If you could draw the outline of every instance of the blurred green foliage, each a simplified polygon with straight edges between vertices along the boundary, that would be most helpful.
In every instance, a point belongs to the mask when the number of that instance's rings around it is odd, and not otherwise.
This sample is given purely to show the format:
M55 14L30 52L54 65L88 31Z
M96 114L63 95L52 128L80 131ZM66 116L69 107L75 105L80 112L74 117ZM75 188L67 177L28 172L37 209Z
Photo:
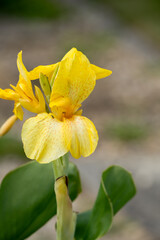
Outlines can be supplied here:
M18 156L22 158L25 158L25 156L22 143L20 140L14 138L14 137L9 136L5 136L0 138L0 154L1 158L3 156L10 155L14 155Z
M145 126L139 124L135 124L128 122L116 122L118 123L113 123L108 125L105 129L105 135L108 137L119 139L119 140L127 142L140 140L145 139L148 135L148 128Z
M118 0L93 0L100 4L101 3L112 8L115 13L124 20L129 23L141 28L141 31L144 31L157 40L160 40L160 1L158 0L133 0L135 1L127 0L120 1Z
M56 19L64 15L67 10L58 0L50 1L52 0L0 0L0 15L3 16L10 16L28 18L35 18L52 19Z

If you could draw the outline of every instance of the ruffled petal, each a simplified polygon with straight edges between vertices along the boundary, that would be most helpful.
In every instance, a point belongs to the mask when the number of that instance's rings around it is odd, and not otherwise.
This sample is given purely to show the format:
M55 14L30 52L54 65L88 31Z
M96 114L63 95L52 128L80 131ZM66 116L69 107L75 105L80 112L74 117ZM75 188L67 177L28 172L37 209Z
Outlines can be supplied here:
M0 89L0 98L7 100L14 100L15 101L19 99L19 95L13 90L12 89L8 89L2 90L4 89Z
M44 65L41 65L35 68L31 71L27 74L29 74L29 78L32 80L39 79L40 72L41 74L42 72L44 76L45 74L48 78L52 73L53 75L53 72L57 66L58 63L50 65L42 66Z
M96 80L104 78L112 74L112 71L98 67L98 66L91 64L91 68L92 68L96 75Z
M37 160L38 162L43 163L48 163L62 156L66 153L68 152L70 143L70 131L69 127L71 127L66 123L68 122L62 122L55 119L49 114L45 113L41 113L43 114L40 114L35 117L28 119L24 124L22 130L22 139L24 146L24 150L28 158Z
M80 104L89 96L93 89L94 89L96 80L96 76L95 72L91 69L90 63L86 56L79 51L76 50L78 49L73 48L67 53L59 64L59 68L57 74L55 78L51 95L51 99L50 101L52 105L54 104L52 104L57 97L60 97L69 98L74 105Z
M96 129L93 123L88 118L81 116L75 115L70 119L66 119L67 122L69 122L71 131L71 136L70 151L72 155L74 158L78 158L82 156L85 157L89 156L91 154L95 151L98 141L98 134Z

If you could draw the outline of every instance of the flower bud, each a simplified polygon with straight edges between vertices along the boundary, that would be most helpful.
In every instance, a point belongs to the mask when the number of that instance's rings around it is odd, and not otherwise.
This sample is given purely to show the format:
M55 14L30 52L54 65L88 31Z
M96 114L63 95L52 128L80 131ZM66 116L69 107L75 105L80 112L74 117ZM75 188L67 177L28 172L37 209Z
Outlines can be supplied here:
M58 64L54 71L50 81L51 90L52 89L54 82L55 79L59 68L59 66Z
M13 115L9 118L8 118L6 122L1 126L0 131L0 137L6 134L11 128L14 124L17 119L18 118L14 115Z
M40 73L40 77L39 81L40 79L40 84L43 91L45 95L48 102L49 102L50 98L51 91L49 82L47 76L43 75L43 73Z

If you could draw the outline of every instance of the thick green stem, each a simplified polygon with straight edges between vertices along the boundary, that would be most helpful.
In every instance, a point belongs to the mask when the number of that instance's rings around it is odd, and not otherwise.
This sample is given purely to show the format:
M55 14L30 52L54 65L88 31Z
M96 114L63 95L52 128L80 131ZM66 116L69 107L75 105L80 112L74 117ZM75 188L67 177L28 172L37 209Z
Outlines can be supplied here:
M56 229L57 233L57 240L72 240L74 239L74 235L76 223L76 215L77 214L72 211L72 203L69 197L68 190L67 182L68 168L69 161L68 154L67 154L62 157L54 161L53 160L53 165L55 180L55 190L57 205L57 225Z
M58 159L53 161L53 167L55 180L60 177L64 176L68 176L68 171L69 157L68 153Z
M72 240L74 239L74 235L76 223L76 212L75 214L72 210L72 203L69 197L68 192L68 188L66 182L66 178L65 176L57 179L55 183L55 189L57 204L57 240Z

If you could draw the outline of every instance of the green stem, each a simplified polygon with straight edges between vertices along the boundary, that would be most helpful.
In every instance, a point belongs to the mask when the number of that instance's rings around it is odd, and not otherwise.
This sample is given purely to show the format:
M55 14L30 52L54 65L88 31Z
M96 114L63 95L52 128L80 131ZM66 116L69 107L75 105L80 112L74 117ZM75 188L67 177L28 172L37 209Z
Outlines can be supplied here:
M55 179L55 190L57 205L57 225L56 229L57 233L57 240L72 240L74 239L74 235L76 223L76 215L77 214L72 211L72 203L69 197L68 190L67 181L68 169L69 159L68 154L67 154L52 162L53 166Z
M55 189L57 204L57 236L57 240L72 240L74 239L74 235L76 223L76 212L75 214L72 210L72 203L69 197L68 192L68 188L66 182L66 177L64 176L59 178L58 178L55 183Z
M56 160L53 161L53 168L55 180L60 177L64 176L68 176L68 169L69 159L69 155L68 153L66 154L65 155L61 157Z

